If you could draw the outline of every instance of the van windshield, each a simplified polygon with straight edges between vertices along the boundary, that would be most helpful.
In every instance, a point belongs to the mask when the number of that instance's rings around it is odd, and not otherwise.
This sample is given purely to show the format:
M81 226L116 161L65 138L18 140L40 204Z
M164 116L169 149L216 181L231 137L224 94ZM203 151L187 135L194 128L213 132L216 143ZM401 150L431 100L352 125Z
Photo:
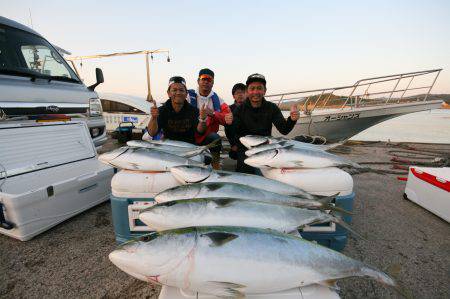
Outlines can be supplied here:
M36 35L20 30L6 26L0 25L0 74L29 77L32 78L40 78L52 80L81 83L81 82L74 72L68 65L54 47L44 39Z

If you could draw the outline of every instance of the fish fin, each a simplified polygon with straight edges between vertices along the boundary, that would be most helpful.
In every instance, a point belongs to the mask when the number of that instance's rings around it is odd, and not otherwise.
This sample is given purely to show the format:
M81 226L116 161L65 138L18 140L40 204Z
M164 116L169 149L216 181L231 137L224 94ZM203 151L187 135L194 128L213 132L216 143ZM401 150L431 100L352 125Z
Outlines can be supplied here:
M212 201L218 206L215 208L223 208L228 206L235 201L236 201L236 199L230 198L216 198L218 199L214 199L210 200Z
M293 162L295 165L299 167L303 167L303 161L297 161Z
M211 232L209 233L202 234L200 235L201 237L205 236L209 238L212 242L213 244L209 245L212 247L218 247L223 245L239 237L237 235L229 233L219 232Z
M202 290L219 298L228 299L238 299L245 298L245 294L240 289L246 288L246 286L239 284L229 282L213 281L207 281L202 289Z
M330 196L326 196L317 198L316 200L321 203L324 204L328 204L334 200L339 194L339 192Z
M351 215L355 215L355 213L348 211L344 209L331 204L325 204L319 209L324 210L329 210L346 214Z
M136 163L129 163L129 165L131 165L134 171L135 170L139 170L140 169L138 164Z
M359 238L365 241L367 241L361 234L352 229L350 225L347 223L341 218L337 216L329 215L331 216L331 220L336 223L340 225L348 231Z
M181 156L186 158L190 158L196 156L200 154L205 150L203 149L194 149L196 150L188 151L186 152L179 156Z
M223 186L223 183L213 182L211 183L209 183L205 184L205 188L209 191L215 191L219 189Z
M322 282L317 282L317 284L327 287L332 290L336 292L337 292L341 289L337 286L337 280L335 279L329 279L331 280L320 281Z

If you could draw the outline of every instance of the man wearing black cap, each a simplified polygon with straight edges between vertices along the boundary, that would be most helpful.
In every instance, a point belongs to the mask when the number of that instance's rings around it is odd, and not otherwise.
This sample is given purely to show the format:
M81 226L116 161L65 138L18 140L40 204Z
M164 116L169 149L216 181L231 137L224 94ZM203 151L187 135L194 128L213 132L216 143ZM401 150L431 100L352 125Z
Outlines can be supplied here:
M245 153L246 149L239 141L240 136L252 135L271 136L272 124L277 128L279 132L285 135L289 133L294 127L299 117L299 113L295 105L292 105L290 115L286 121L277 105L271 102L265 100L264 96L266 92L266 81L264 76L260 74L251 74L246 81L247 91L247 98L242 105L238 106L234 111L233 127L235 131L235 141L238 146L237 163L236 171L254 174L256 169L243 163L246 157Z
M151 118L147 128L151 137L155 136L162 131L165 138L175 140L183 141L195 144L195 133L203 134L206 130L206 111L204 108L200 110L192 106L186 101L187 93L186 83L183 77L176 76L171 78L170 78L167 92L169 99L161 107L157 108L155 103L151 110Z
M238 83L233 86L232 91L232 95L234 99L234 103L233 104L229 106L231 111L234 112L234 111L237 107L243 103L246 98L246 85L242 83ZM235 145L235 140L234 135L233 126L225 126L225 133L229 142L230 142L230 146L229 157L232 159L236 160L237 158L237 153L238 147L236 143Z
M199 133L195 134L196 143L199 145L203 145L208 144L218 139L220 140L220 137L217 133L219 129L219 125L231 125L233 120L233 115L228 106L212 89L214 82L214 72L211 70L207 68L200 70L198 80L198 90L188 90L190 104L199 109L205 107L207 116L206 125L206 130L203 134ZM216 147L210 148L210 150L212 157L212 165L214 169L220 169L220 160L221 142Z

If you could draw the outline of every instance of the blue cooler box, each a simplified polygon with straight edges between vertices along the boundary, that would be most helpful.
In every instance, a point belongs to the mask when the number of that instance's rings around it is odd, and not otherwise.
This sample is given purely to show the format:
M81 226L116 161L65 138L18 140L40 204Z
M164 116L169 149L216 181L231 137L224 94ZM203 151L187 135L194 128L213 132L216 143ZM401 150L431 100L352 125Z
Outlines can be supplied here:
M341 226L337 224L331 223L325 223L305 227L304 229L299 231L302 237L307 240L314 241L321 245L325 246L338 251L342 251L346 244L347 244L348 234L347 230ZM348 195L336 197L335 201L335 205L350 212L354 211L353 210L353 204L355 196L354 192ZM337 212L333 212L334 215L342 217L345 222L351 223L352 216L348 214L344 214Z
M148 227L138 219L139 212L144 209L157 203L151 198L124 198L111 195L111 203L113 222L117 242L122 243L152 231L152 229ZM306 239L311 241L315 241L320 244L326 246L335 250L340 251L344 248L347 242L348 232L342 227L333 223L326 223L309 226L300 231L301 236ZM352 212L355 193L349 195L336 197L335 201L335 205L348 211ZM351 221L351 215L335 212L335 215L340 216L349 224Z
M114 229L117 243L122 243L139 236L151 232L152 230L142 222L138 218L140 210L144 209L153 205L156 203L152 198L130 198L116 197L112 195L110 196L112 213Z

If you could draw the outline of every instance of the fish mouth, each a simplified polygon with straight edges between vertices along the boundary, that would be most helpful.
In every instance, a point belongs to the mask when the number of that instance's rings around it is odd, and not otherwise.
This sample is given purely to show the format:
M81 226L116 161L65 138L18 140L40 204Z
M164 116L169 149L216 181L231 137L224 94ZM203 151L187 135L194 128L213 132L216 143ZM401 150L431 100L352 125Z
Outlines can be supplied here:
M250 148L254 147L266 144L268 143L268 140L265 140L253 142L244 136L244 137L239 138L239 140L243 145L249 149L252 149Z
M137 271L132 270L132 265L130 268L130 264L129 260L132 253L124 249L116 249L109 254L109 260L118 268L131 276L143 281L148 281L147 277L144 274L136 272Z
M268 161L272 159L278 154L278 150L272 150L272 154L269 156L270 151L266 151L261 154L262 155L256 154L254 155L249 157L244 160L244 163L250 166L261 168L262 167L271 168L271 166L265 164L264 165L264 161ZM259 164L259 161L262 161L263 163Z
M129 148L128 146L124 146L115 150L99 155L98 159L102 162L107 164L111 161L115 159L129 150Z

